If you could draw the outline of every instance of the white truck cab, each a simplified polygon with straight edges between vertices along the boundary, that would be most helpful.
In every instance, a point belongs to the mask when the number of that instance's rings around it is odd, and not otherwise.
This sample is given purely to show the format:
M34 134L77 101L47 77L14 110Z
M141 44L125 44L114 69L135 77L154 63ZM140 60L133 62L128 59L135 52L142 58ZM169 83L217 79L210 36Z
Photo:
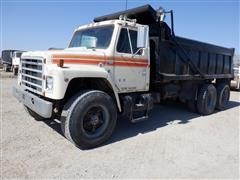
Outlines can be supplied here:
M103 78L111 86L118 101L118 93L134 92L139 91L147 91L149 88L149 63L148 32L144 38L142 48L137 47L137 41L138 29L143 28L147 32L149 27L125 20L113 20L98 23L92 23L87 25L81 26L75 30L71 41L67 49L55 51L45 51L26 52L22 54L22 62L20 68L19 84L22 88L50 99L59 100L64 98L69 83L76 78ZM118 103L119 110L121 110L120 104Z
M236 90L240 90L240 66L236 67L234 67L233 70L234 77L231 82L231 88Z
M21 56L24 51L14 51L12 57L12 62L13 70L13 74L16 75L18 74L18 70L20 62Z
M100 116L116 116L116 112L122 112L122 108L119 96L122 93L128 93L147 92L149 89L149 78L150 66L149 55L148 26L138 24L133 20L120 19L118 20L110 20L81 26L74 31L73 36L68 48L63 50L24 52L21 57L21 61L19 69L18 87L13 89L13 93L17 99L23 103L30 115L38 119L46 119L56 117L62 118L67 104L70 100L72 104L77 99L89 93L96 99L100 97L99 101L106 101L104 105L99 105L99 109L95 108L101 115L93 115L87 118L92 119L91 123L99 124ZM142 97L145 105L139 103L140 108L143 106L151 109L150 103L151 99L147 94ZM97 144L89 141L82 146L90 147ZM112 106L113 110L106 110L108 105ZM63 122L63 132L68 125ZM148 114L146 113L139 118L147 118ZM81 146L82 143L74 143ZM106 134L101 141L107 137Z

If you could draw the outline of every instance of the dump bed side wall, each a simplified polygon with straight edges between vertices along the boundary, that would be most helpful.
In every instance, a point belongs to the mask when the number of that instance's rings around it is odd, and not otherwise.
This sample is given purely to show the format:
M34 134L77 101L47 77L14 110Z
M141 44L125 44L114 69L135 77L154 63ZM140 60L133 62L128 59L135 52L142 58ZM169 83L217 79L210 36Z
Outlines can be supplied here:
M212 45L199 42L185 39L181 38L176 38L177 41L183 48L188 55L190 59L197 68L204 74L212 75L227 74L232 74L232 64L233 54L234 50L232 49L223 48ZM164 73L180 75L189 74L195 74L197 73L192 71L188 64L185 63L181 60L183 59L187 60L188 57L184 54L183 50L178 47L174 42L167 41L163 41L159 43L160 52L159 57L160 63L159 69L160 73Z
M167 40L165 41L159 40L158 36L154 38L152 37L150 41L154 42L156 47L154 60L151 60L152 66L150 67L155 68L155 75L151 76L158 81L167 80L169 76L171 80L192 80L200 78L200 73L195 71L190 67L188 63L184 62L184 60L187 61L189 56L190 61L199 69L202 74L206 75L206 78L232 78L232 66L233 59L234 49L223 48L209 44L203 43L196 41L189 40L182 38L176 38L177 42L179 43L182 48L178 47L175 42ZM182 47L186 53L183 52Z

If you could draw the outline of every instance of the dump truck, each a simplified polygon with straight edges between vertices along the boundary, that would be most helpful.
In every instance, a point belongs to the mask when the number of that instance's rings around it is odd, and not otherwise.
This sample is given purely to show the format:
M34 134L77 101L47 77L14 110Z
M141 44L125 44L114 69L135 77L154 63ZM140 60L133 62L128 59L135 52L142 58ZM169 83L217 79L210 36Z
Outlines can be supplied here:
M16 75L14 76L18 75L18 70L19 66L22 53L26 51L14 51L12 57L12 67L13 75Z
M232 88L230 89L237 90L239 91L240 89L240 66L239 65L235 67L233 67L233 71L234 77L231 81L230 87Z
M6 72L12 71L14 75L17 75L18 71L18 68L21 55L24 51L16 50L12 50L13 49L9 50L3 50L2 53L1 57L2 61L1 63L3 64L3 70Z
M2 62L1 62L3 66L3 70L6 72L12 71L12 59L13 53L17 50L3 50L1 54L1 56Z
M18 85L13 88L13 95L22 103L29 114L37 120L59 119L64 136L82 150L98 146L110 138L115 128L118 117L124 117L133 123L148 119L154 104L169 99L177 99L188 105L191 110L203 115L208 115L217 110L226 110L230 94L230 82L233 77L232 64L234 49L222 47L176 36L174 32L173 11L166 11L162 8L155 10L150 4L139 7L95 18L91 24L81 26L75 30L69 45L66 49L60 50L27 52L22 54L19 70ZM171 14L171 24L164 23L164 16Z

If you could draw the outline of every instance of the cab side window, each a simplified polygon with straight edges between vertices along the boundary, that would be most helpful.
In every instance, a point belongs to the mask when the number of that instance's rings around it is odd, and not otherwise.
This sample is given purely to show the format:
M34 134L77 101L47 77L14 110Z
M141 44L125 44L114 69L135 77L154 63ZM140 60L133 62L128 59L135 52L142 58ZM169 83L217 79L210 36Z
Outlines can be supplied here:
M130 40L129 42L128 30L126 28L122 28L120 34L117 46L117 52L124 53L134 54L138 49L137 46L137 31L131 30L129 30ZM139 55L142 53L140 52L136 53ZM131 40L131 45L130 43ZM131 51L132 48L132 53Z
M129 30L131 41L133 53L134 53L138 50L137 45L137 31L131 30Z
M117 51L121 53L131 53L131 50L129 41L127 29L123 28L122 27L118 41L117 47Z

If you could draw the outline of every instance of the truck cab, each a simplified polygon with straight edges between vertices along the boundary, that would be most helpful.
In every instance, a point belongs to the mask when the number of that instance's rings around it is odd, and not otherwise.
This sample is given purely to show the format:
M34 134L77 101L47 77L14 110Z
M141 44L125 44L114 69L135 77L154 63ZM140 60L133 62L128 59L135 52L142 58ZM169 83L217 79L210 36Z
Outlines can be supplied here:
M118 93L123 93L140 91L148 91L149 87L149 59L148 32L148 27L130 21L122 20L113 20L97 23L92 23L87 25L81 26L74 31L72 39L68 47L64 50L39 52L26 52L22 54L21 60L20 73L18 83L21 88L26 89L31 92L54 100L59 100L64 98L72 81L79 81L85 78L99 78L109 84L110 88L113 90L118 102ZM141 42L143 47L137 47L137 39L139 31L146 34ZM120 104L118 103L119 110L121 110Z
M233 69L234 77L231 82L231 88L236 90L240 90L240 66L235 67Z
M12 64L13 68L12 66L13 72L13 74L16 75L18 74L18 70L20 62L21 56L24 51L14 51L12 55Z
M86 48L83 52L87 52L85 61L81 61L81 52L77 58L76 56L76 61L81 65L85 64L100 65L107 72L109 77L114 84L118 92L146 91L148 90L148 86L149 78L148 74L149 68L149 62L148 60L149 50L147 42L147 36L144 37L144 47L137 47L138 28L147 28L147 26L140 25L134 22L121 20L113 20L97 23L93 23L89 25L78 28L74 33L73 37L67 50L68 51L79 51L79 48ZM142 82L136 82L136 79L142 79ZM70 58L72 56L71 53L69 55L66 51ZM71 63L66 61L66 65ZM58 56L58 60L60 59Z
M13 93L16 98L23 103L28 113L37 119L46 120L44 119L55 118L66 119L62 115L68 103L72 103L77 99L89 93L97 99L99 95L99 101L106 101L104 105L100 105L94 108L100 113L98 115L90 109L90 113L95 114L89 117L92 125L95 123L98 127L100 117L107 116L107 117L114 116L113 124L115 124L117 113L123 112L122 100L120 98L121 94L134 93L141 93L134 98L139 99L138 109L144 111L142 115L134 117L131 114L131 120L146 119L148 115L148 111L152 108L151 102L152 98L146 93L149 89L150 75L149 47L148 34L148 26L139 24L135 20L118 19L99 22L81 26L74 31L72 39L66 49L61 50L26 52L22 54L19 68L18 87L13 88ZM97 144L89 141L82 146L90 147ZM130 108L131 101L126 103L125 108ZM107 137L106 133L103 138L96 143L102 142ZM66 131L66 123L63 123L63 131ZM110 103L112 110L105 109Z

